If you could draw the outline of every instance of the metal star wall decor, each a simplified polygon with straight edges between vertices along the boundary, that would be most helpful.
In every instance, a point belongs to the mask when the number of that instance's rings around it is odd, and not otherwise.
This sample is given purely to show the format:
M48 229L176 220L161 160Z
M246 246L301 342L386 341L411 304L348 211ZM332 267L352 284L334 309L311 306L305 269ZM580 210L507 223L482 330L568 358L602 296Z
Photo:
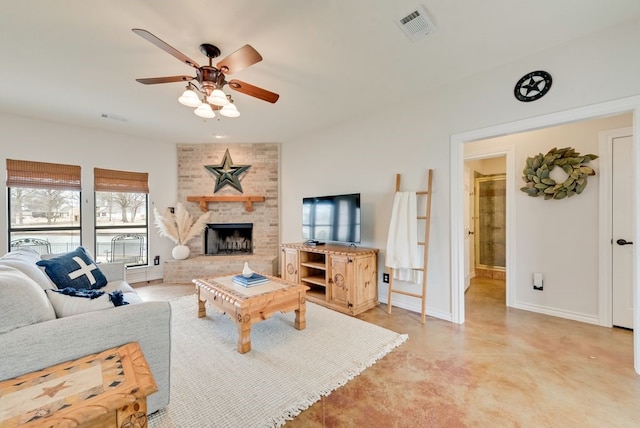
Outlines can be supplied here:
M217 177L214 193L217 192L226 185L230 185L242 193L243 193L242 187L239 179L240 175L246 172L252 165L234 165L228 149L226 149L222 162L218 165L205 165L205 168Z
M514 95L519 101L526 102L534 101L544 96L549 90L552 84L552 77L547 71L537 70L529 73L523 76L516 84L514 90Z

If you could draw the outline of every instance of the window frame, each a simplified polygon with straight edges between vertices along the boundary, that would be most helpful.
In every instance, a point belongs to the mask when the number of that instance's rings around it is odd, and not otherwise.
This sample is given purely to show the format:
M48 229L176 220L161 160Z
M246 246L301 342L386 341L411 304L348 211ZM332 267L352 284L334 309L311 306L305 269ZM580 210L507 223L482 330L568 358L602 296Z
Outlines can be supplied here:
M98 252L98 231L118 230L123 232L115 234L112 238L119 235L128 235L127 230L137 230L144 229L144 233L131 233L136 235L141 234L145 235L142 259L141 263L125 263L126 268L150 266L149 253L149 217L150 211L148 181L148 173L144 173L94 168L94 251L97 259L102 256ZM98 193L132 193L144 195L144 204L140 204L145 208L144 223L129 224L109 225L100 226L98 222Z
M70 231L77 232L78 240L78 245L82 245L83 220L81 178L81 167L76 165L42 162L35 161L6 159L6 168L7 178L6 182L7 196L7 251L11 252L12 235L28 232L36 232L44 234L48 232L59 232ZM52 190L77 192L78 221L76 226L12 227L12 190L18 188L37 190Z

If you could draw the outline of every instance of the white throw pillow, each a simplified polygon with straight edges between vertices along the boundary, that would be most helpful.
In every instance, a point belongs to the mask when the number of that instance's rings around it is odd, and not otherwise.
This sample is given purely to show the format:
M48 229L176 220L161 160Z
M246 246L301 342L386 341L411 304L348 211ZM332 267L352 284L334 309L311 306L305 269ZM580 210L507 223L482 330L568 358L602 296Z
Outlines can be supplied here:
M0 265L10 266L23 272L33 280L44 290L53 288L57 288L55 286L41 268L35 264L41 259L41 258L38 252L31 248L27 247L21 247L13 250L0 258Z
M0 266L0 334L8 332L17 328L36 323L55 319L55 312L45 293L39 285L22 271L9 266Z
M127 281L121 280L112 281L108 282L106 286L99 290L109 293L118 290L122 291L124 293L135 293L135 291Z
M123 292L123 300L129 304L138 304L144 302L136 292Z
M117 280L109 282L104 288L100 290L107 293L111 293L117 290L122 291L123 295L123 300L129 304L135 304L142 303L143 301L128 282L124 280Z
M108 292L97 298L92 299L67 295L51 290L46 291L48 297L52 304L58 318L65 317L88 312L105 309L114 308L114 304L110 300Z

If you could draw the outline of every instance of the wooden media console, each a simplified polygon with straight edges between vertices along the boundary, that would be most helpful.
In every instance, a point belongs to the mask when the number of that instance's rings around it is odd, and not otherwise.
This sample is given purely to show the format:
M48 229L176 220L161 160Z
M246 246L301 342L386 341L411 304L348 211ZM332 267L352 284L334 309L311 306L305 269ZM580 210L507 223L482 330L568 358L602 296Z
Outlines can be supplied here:
M282 244L281 271L282 279L291 283L309 286L306 299L313 302L349 315L356 315L378 305L377 268L377 249L352 247L340 245L330 244L312 246L304 243L294 243L290 244Z

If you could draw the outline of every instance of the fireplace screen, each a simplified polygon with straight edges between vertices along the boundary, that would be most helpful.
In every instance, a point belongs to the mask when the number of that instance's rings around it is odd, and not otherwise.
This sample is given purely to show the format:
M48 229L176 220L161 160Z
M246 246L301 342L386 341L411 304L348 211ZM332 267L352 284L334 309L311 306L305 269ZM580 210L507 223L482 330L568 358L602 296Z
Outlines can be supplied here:
M222 223L220 224L208 224L205 230L204 239L205 243L204 248L205 255L244 255L253 253L252 237L253 223Z

